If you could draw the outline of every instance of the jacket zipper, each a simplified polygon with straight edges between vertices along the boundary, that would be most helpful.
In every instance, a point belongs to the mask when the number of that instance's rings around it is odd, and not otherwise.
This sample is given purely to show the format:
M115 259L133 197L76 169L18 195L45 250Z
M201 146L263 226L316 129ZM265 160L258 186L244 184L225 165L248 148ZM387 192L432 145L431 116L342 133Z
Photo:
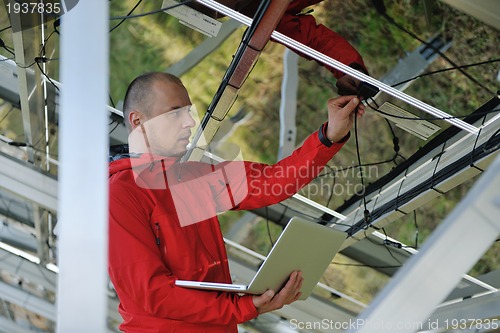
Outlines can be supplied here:
M160 230L159 232L160 227L158 222L155 223L156 228L155 229L155 233L156 243L159 248L160 245Z

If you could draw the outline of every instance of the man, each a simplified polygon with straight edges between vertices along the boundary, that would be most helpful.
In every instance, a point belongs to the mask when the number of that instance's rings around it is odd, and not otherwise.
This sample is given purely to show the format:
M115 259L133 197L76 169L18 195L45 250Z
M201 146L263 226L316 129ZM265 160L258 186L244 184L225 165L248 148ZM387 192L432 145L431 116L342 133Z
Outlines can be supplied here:
M301 272L293 272L284 288L255 296L230 293L195 290L174 286L177 279L231 283L227 256L216 213L229 209L252 209L276 203L285 199L316 177L325 165L348 139L354 116L363 114L364 108L354 96L345 96L328 101L328 122L322 125L319 131L314 133L290 156L274 165L249 162L222 163L215 165L199 162L180 163L180 158L186 151L191 129L195 123L189 112L191 101L186 89L177 77L164 73L148 73L138 77L129 86L124 103L124 117L130 132L129 142L130 153L110 163L110 179L109 275L120 299L119 311L124 320L120 327L123 331L135 333L158 332L166 333L171 332L237 332L237 324L250 320L263 313L275 310L298 299L302 281ZM278 194L263 190L271 185L281 185L288 190ZM188 183L180 192L175 190L184 182Z
M314 16L307 13L301 13L305 8L323 1L324 0L292 0L276 28L277 31L307 46L368 75L368 71L361 56L352 45L340 35L322 24L317 24ZM331 67L325 66L334 76L337 80L336 84L339 95L357 94L359 82L358 80ZM253 17L261 1L247 0L217 0L222 4L242 13L249 17ZM188 5L214 18L222 18L220 14L196 2L191 2ZM300 54L303 58L310 59L306 54Z

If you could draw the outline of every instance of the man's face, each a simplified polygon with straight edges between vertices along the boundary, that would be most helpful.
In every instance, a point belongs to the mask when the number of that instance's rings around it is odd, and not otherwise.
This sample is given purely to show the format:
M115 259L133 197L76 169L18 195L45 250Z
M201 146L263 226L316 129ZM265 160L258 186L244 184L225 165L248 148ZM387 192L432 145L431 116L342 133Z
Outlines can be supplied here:
M189 143L189 139L191 135L191 130L196 124L190 113L191 101L185 88L173 82L163 80L154 82L152 89L151 95L153 99L151 102L151 109L147 110L146 121L143 123L150 149L152 153L164 156L181 156L187 151L186 147Z

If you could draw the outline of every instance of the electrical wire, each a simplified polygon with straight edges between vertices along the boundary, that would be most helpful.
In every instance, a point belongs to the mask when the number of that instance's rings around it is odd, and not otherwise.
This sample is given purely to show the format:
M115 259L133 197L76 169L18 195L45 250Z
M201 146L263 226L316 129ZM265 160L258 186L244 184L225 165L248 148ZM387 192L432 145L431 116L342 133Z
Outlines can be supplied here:
M416 210L413 211L414 215L414 219L415 233L415 244L414 249L418 250L419 238L419 227L417 221L417 217Z
M37 66L42 74L46 77L49 82L54 86L56 90L60 91L59 87L55 84L49 76L45 73L40 65L40 62L36 61Z
M12 104L11 107L9 111L7 111L7 112L4 116L0 121L0 124L7 118L10 113L14 108L14 107Z
M364 221L367 228L371 221L369 209L368 211L367 206L365 191L366 190L365 185L363 171L363 167L359 167L359 172L363 189L362 197L364 208ZM354 113L354 127L355 139L356 153L358 161L358 165L362 165L361 160L359 148L358 132L357 125L357 108Z
M458 70L465 76L468 78L478 86L482 88L489 93L493 95L493 91L492 91L477 80L472 76L466 72L459 66L442 52L438 48L422 39L415 34L396 22L395 20L385 12L381 13L382 17L386 19L390 23L402 31L406 33L412 37L428 47L433 49L437 53L450 64Z
M12 55L15 56L15 54L9 47L5 45L4 41L0 38L0 47L4 49Z
M0 28L0 33L13 27L11 25L5 28L1 29Z
M130 16L134 11L141 3L144 0L139 0L136 4L127 14L127 16ZM124 21L125 23L126 18L123 18L121 21L112 28L109 30L109 34L110 33L120 26Z
M382 228L382 230L384 234L386 237L383 244L386 249L393 259L399 263L397 264L403 265L400 260L397 259L389 248L389 245L386 245L390 243L388 239L388 236L385 230L385 228ZM399 244L398 242L399 246L401 246L400 242Z
M124 20L133 18L137 18L151 15L162 12L168 10L173 9L191 2L194 0L186 0L184 1L178 3L178 4L162 8L161 9L148 12L139 14L131 15L119 16L111 17L110 20Z
M110 102L113 108L116 108L116 106L112 97L110 93L108 93L109 99Z
M500 132L500 128L495 131L495 132L487 141L484 145L483 150L486 153L490 153L495 151L499 149L500 145L500 135L499 137Z
M17 63L15 64L19 67L25 69L29 68L36 64L36 62L31 63L30 65L24 66Z
M37 152L44 154L47 154L47 152L43 150L38 148L34 145L25 142L13 141L6 141L0 138L0 142L1 141L8 144L8 145L16 147L28 147L32 149ZM49 156L55 159L59 158L58 157L58 155L50 153L48 153ZM41 135L43 136L37 141L37 145L38 144L45 135Z
M120 124L119 120L118 122L117 120L116 123L114 127L108 134L109 135L113 133Z
M480 62L471 64L451 67L434 71L424 73L411 78L397 83L390 86L392 87L396 87L405 83L410 82L423 77L432 75L444 72L453 70L457 70L460 68L467 68L482 65L491 63L498 62L500 61L500 58L496 58L498 59L494 59Z
M389 247L389 245L387 245L393 243L389 241L388 242L388 237L386 233L385 237L386 235L386 239L382 242L384 243L378 243L374 241L366 234L366 230L364 230L364 235L367 240L373 244L379 246L384 246L384 247L388 252L393 259L398 262L399 266L399 267L403 265L394 255ZM383 229L385 235L385 231L382 227L382 231Z

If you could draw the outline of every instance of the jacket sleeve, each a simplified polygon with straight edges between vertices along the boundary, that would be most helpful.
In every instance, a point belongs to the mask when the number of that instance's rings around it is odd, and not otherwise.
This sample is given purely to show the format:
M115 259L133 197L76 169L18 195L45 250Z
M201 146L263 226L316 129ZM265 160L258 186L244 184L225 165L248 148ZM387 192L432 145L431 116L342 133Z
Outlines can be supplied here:
M317 130L305 140L301 147L297 148L291 155L273 165L251 162L245 162L244 166L245 178L236 181L238 173L237 171L231 173L237 176L231 177L230 187L233 205L224 208L229 209L238 209L245 210L254 209L278 203L290 197L296 193L304 186L316 178L323 169L326 164L341 148L347 140L349 135L339 143L333 143L329 147L320 141L320 136ZM226 198L225 202L230 202Z
M354 47L349 44L342 36L321 24L317 24L313 16L304 14L298 15L293 15L286 12L277 27L277 31L332 58L356 69L363 71L368 75L368 72L361 56ZM338 79L345 74L329 66L324 66ZM306 55L298 53L307 59L312 59Z
M156 243L155 235L149 224L150 213L144 208L144 204L151 200L148 196L133 186L123 183L114 183L111 179L110 196L109 263L109 275L120 299L121 304L120 308L123 318L127 320L127 309L133 309L135 315L150 316L194 323L221 325L235 324L247 321L257 316L257 311L253 304L252 296L240 296L236 294L194 290L175 286L176 278L162 262L160 251Z

